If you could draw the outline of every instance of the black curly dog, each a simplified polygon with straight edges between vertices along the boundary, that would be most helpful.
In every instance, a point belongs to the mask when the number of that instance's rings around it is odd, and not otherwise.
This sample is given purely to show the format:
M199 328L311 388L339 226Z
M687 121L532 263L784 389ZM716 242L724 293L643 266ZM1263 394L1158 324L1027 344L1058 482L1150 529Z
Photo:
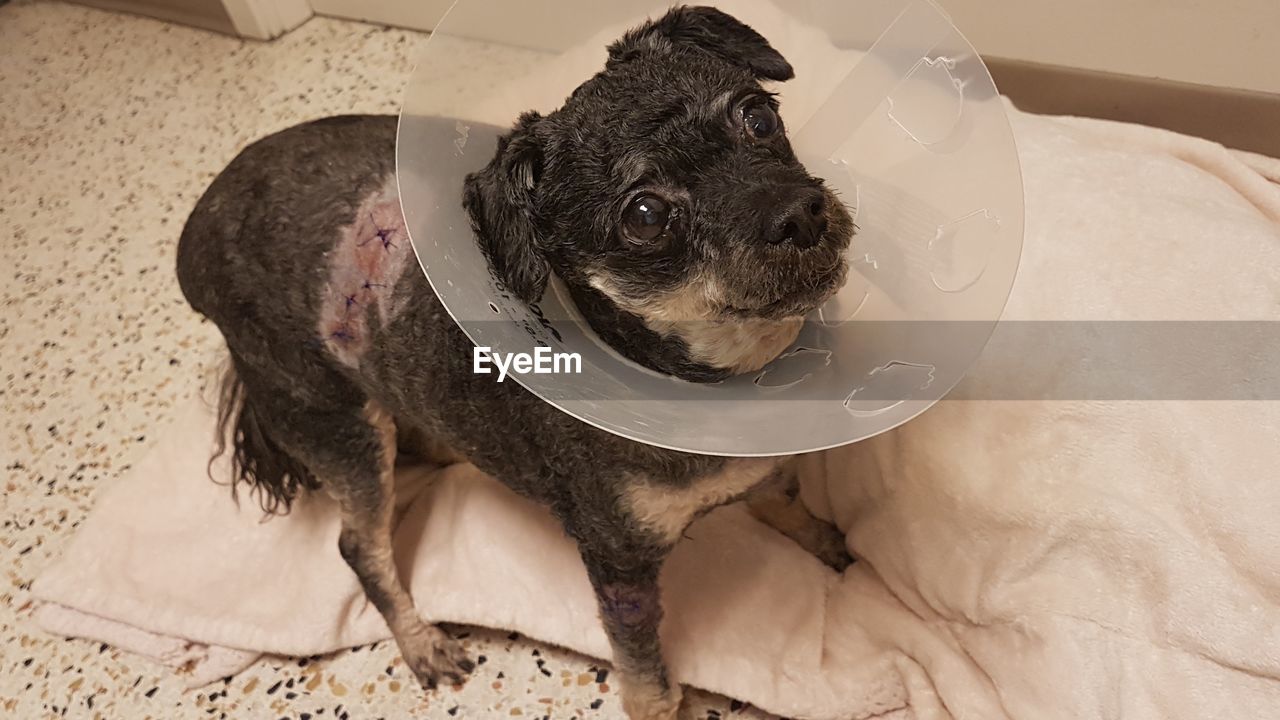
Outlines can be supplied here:
M395 189L395 117L343 116L298 125L250 145L221 173L198 203L182 234L178 254L179 283L191 306L219 326L232 357L222 404L223 437L232 442L237 478L251 484L268 511L285 510L301 489L322 489L340 501L343 522L338 549L389 626L409 667L428 688L443 678L460 683L473 666L450 636L419 618L391 557L392 475L397 451L443 460L465 458L521 494L549 506L579 547L612 645L624 706L633 720L675 717L682 693L668 678L659 643L659 568L684 529L697 515L779 475L781 458L736 459L680 453L631 442L577 421L513 383L472 372L472 343L443 309L411 253ZM679 8L628 33L609 48L608 64L547 117L528 112L500 142L496 157L458 189L483 250L508 290L531 304L539 301L552 272L562 279L595 332L630 359L687 380L708 381L758 369L793 342L803 317L841 287L853 225L847 209L794 158L773 96L759 82L789 80L794 70L758 33L729 16L710 8Z

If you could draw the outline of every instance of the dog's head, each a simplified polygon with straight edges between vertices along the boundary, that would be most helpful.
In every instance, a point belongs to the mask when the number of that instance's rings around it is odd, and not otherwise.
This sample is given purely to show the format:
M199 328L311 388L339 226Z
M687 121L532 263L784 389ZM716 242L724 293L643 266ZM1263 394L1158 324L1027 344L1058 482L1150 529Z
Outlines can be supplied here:
M532 304L542 296L552 270L570 287L579 303L604 302L620 314L587 312L597 331L616 346L603 318L634 317L663 340L675 343L686 357L668 363L669 355L621 351L662 371L699 379L758 369L793 341L802 317L827 300L843 284L847 270L843 255L853 234L853 222L842 203L801 165L790 147L776 99L760 83L792 79L792 66L754 30L716 9L678 8L632 31L610 47L606 68L574 91L562 108L547 116L527 112L502 140L491 164L466 179L465 202L484 252L508 289ZM711 373L681 371L691 365L712 369Z

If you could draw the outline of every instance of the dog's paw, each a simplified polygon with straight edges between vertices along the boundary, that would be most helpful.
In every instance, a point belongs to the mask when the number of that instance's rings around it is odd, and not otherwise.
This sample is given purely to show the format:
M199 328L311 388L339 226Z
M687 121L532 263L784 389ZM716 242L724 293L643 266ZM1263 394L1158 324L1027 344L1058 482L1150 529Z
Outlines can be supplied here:
M463 684L475 665L469 658L459 642L435 625L424 625L421 629L408 635L400 645L401 653L406 664L425 690L435 690L442 680L457 686Z
M826 544L814 553L819 559L838 573L842 573L855 562L853 557L846 550L843 536L837 535L838 540L833 543Z
M683 693L679 685L663 686L649 682L642 678L628 678L622 674L620 688L622 705L628 720L683 720L681 713Z
M853 564L854 560L847 549L844 534L835 526L824 521L815 519L804 538L799 541L802 546L831 568L840 573Z

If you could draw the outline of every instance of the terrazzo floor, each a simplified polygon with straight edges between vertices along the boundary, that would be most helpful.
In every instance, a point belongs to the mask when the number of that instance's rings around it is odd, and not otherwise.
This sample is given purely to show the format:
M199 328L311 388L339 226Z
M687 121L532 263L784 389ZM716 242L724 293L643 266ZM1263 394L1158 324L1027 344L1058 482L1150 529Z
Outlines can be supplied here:
M52 2L18 1L0 7L0 371L0 467L4 467L0 538L0 718L178 718L344 720L383 718L622 718L621 709L606 670L579 656L498 632L461 628L472 656L486 660L462 689L424 693L415 684L389 641L324 658L272 658L221 684L184 694L180 680L167 670L95 643L46 636L31 622L30 582L48 565L94 503L95 495L148 451L148 439L177 402L197 392L205 369L218 360L219 339L212 327L198 322L181 298L172 270L177 236L189 210L212 177L247 141L305 119L341 112L396 112L420 34L318 17L271 44L245 41L149 20ZM526 58L519 52L478 45L431 70L459 81L478 65L494 73ZM718 697L695 693L687 715L698 718L766 718L765 714Z

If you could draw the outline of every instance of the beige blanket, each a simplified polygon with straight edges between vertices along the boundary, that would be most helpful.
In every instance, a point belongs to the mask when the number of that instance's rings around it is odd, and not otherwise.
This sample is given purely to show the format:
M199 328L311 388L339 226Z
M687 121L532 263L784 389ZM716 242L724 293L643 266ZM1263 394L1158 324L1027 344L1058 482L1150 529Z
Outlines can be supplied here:
M1276 718L1280 711L1280 405L1272 401L947 401L897 431L807 460L804 499L847 531L848 547L861 561L840 577L734 506L718 510L693 527L664 574L665 642L675 677L785 715L808 718L1126 718ZM36 581L37 620L51 632L96 638L176 666L193 664L192 683L208 682L246 666L260 653L311 654L369 642L389 633L336 553L337 514L322 497L300 503L292 516L263 523L249 502L241 512L204 474L212 420L198 403L183 410L148 458L103 495L62 558ZM1028 230L1022 268L1007 314L1008 319L1277 319L1280 314L1280 185L1280 163L1152 129L1080 120L1041 118L1013 112L1027 185ZM451 467L424 484L425 469L403 473L414 489L397 530L397 549L419 607L427 617L509 629L606 659L608 649L577 554L547 515L466 466ZM998 388L1003 372L995 362L977 368L969 388ZM1185 361L1193 365L1206 348L1187 346Z

